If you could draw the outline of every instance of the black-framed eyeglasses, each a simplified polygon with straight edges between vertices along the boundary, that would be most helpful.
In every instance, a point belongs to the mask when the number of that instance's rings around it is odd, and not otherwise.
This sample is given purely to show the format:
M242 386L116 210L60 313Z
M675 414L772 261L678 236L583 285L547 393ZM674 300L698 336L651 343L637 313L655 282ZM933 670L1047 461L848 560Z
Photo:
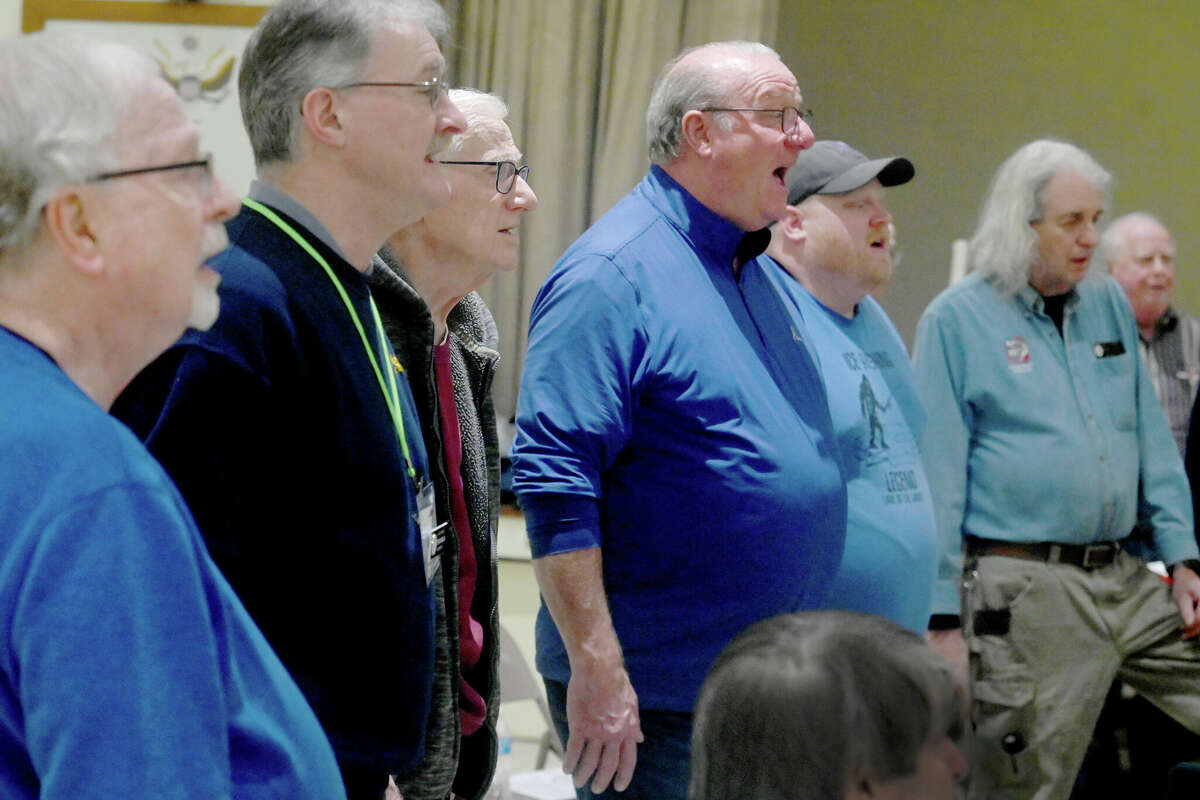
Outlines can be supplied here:
M213 168L213 159L212 154L204 154L201 158L193 160L152 166L119 170L101 173L87 178L87 182L99 182L126 177L152 173L187 170L195 170L203 177L203 190L208 191L212 184Z
M438 163L450 165L494 166L496 170L496 188L498 193L505 194L511 191L518 175L527 182L532 168L528 165L518 167L514 161L479 161L443 160Z
M801 120L810 127L815 119L812 110L807 108L803 109L796 107L773 108L723 107L706 107L697 110L704 112L750 112L780 114L781 131L788 135L795 134L799 129L799 124Z
M354 82L335 87L339 90L360 87L404 87L417 88L429 99L431 107L436 107L442 95L447 91L448 87L444 77L436 76L428 80L413 82Z

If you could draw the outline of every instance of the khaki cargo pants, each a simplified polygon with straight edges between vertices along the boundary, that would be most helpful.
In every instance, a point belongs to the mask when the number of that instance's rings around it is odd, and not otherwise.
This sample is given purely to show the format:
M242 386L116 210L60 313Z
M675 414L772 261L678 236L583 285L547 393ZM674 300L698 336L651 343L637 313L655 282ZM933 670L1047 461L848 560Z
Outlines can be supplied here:
M993 555L968 558L964 574L963 623L970 655L972 703L975 739L971 754L971 800L1065 800L1070 794L1110 684L1116 676L1192 730L1200 732L1200 643L1181 639L1179 613L1168 586L1138 559L1122 551L1111 565L1094 569Z

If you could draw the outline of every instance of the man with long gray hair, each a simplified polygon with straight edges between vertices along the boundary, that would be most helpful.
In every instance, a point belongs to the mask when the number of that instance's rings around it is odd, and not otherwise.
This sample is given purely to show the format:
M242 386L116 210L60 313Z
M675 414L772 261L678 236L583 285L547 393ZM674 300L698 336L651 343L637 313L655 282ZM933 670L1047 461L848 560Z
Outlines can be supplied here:
M180 484L215 558L307 696L333 744L350 798L380 798L392 773L406 771L421 757L434 655L432 591L439 547L426 456L406 374L385 341L364 272L389 235L449 199L446 173L432 156L466 123L444 92L444 62L437 40L447 29L445 13L433 0L281 0L266 13L247 45L239 78L241 108L259 172L241 212L228 226L231 249L217 261L226 312L209 332L189 336L141 375L121 399L119 411Z
M1068 798L1108 688L1117 676L1192 730L1200 730L1200 582L1187 480L1138 350L1138 330L1124 293L1110 277L1087 273L1110 183L1110 175L1086 152L1065 142L1042 140L1025 145L1003 164L994 178L970 247L971 275L935 298L919 323L914 355L919 388L932 421L925 434L926 464L938 516L942 549L934 613L961 616L961 628L937 634L935 643L965 659L964 635L972 655L970 676L976 739L972 757L972 798ZM1174 580L1169 588L1125 547L1136 522L1147 527Z
M106 413L120 389L190 326L207 329L218 315L217 274L203 263L226 248L223 222L236 212L236 198L218 178L179 99L149 60L127 48L49 32L0 41L0 454L0 796L7 798L345 798L333 753L309 705L211 559L191 514L166 474L129 431Z
M761 44L731 41L688 49L665 66L646 111L651 173L563 254L536 298L519 402L514 485L524 507L543 604L537 624L538 662L579 797L615 797L614 789L635 800L681 800L685 797L692 708L704 674L721 649L748 624L779 613L819 606L840 559L846 527L846 494L822 382L802 336L757 258L771 237L766 227L786 212L786 172L812 140L796 79L773 51Z

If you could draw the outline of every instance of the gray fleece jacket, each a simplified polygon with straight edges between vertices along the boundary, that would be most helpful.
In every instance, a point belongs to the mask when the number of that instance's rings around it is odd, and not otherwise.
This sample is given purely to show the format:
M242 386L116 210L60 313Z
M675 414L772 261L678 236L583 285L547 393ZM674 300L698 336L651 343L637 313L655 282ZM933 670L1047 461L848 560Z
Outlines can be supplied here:
M435 670L424 755L416 770L396 778L405 800L445 800L452 789L458 797L473 800L482 797L491 782L497 754L496 722L499 703L497 573L496 538L498 526L500 469L498 439L491 388L497 361L498 332L490 311L477 293L468 294L450 313L447 322L451 347L451 365L462 444L462 478L478 573L471 614L484 629L483 652L469 683L480 692L488 708L485 725L472 736L462 738L459 711L460 667L457 586L459 571L458 531L454 531L440 425L433 352L434 323L429 310L394 255L386 247L375 258L368 276L389 340L408 377L416 403L436 491L438 523L447 522L446 546L442 549L441 580L436 581L437 608Z

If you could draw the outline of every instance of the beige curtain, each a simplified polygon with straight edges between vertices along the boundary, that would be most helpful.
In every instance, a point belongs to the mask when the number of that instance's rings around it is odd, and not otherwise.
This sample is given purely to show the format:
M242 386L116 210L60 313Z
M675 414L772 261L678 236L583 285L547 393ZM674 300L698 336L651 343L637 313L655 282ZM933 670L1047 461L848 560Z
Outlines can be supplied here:
M500 327L502 360L495 386L496 411L502 425L514 414L531 304L541 283L566 247L642 178L648 168L643 118L652 84L663 64L684 47L715 40L750 39L774 45L779 0L532 0L446 0L445 6L455 21L454 46L448 49L455 83L499 93L510 105L513 135L532 167L531 181L541 206L523 222L521 264L516 274L499 275L482 291Z

